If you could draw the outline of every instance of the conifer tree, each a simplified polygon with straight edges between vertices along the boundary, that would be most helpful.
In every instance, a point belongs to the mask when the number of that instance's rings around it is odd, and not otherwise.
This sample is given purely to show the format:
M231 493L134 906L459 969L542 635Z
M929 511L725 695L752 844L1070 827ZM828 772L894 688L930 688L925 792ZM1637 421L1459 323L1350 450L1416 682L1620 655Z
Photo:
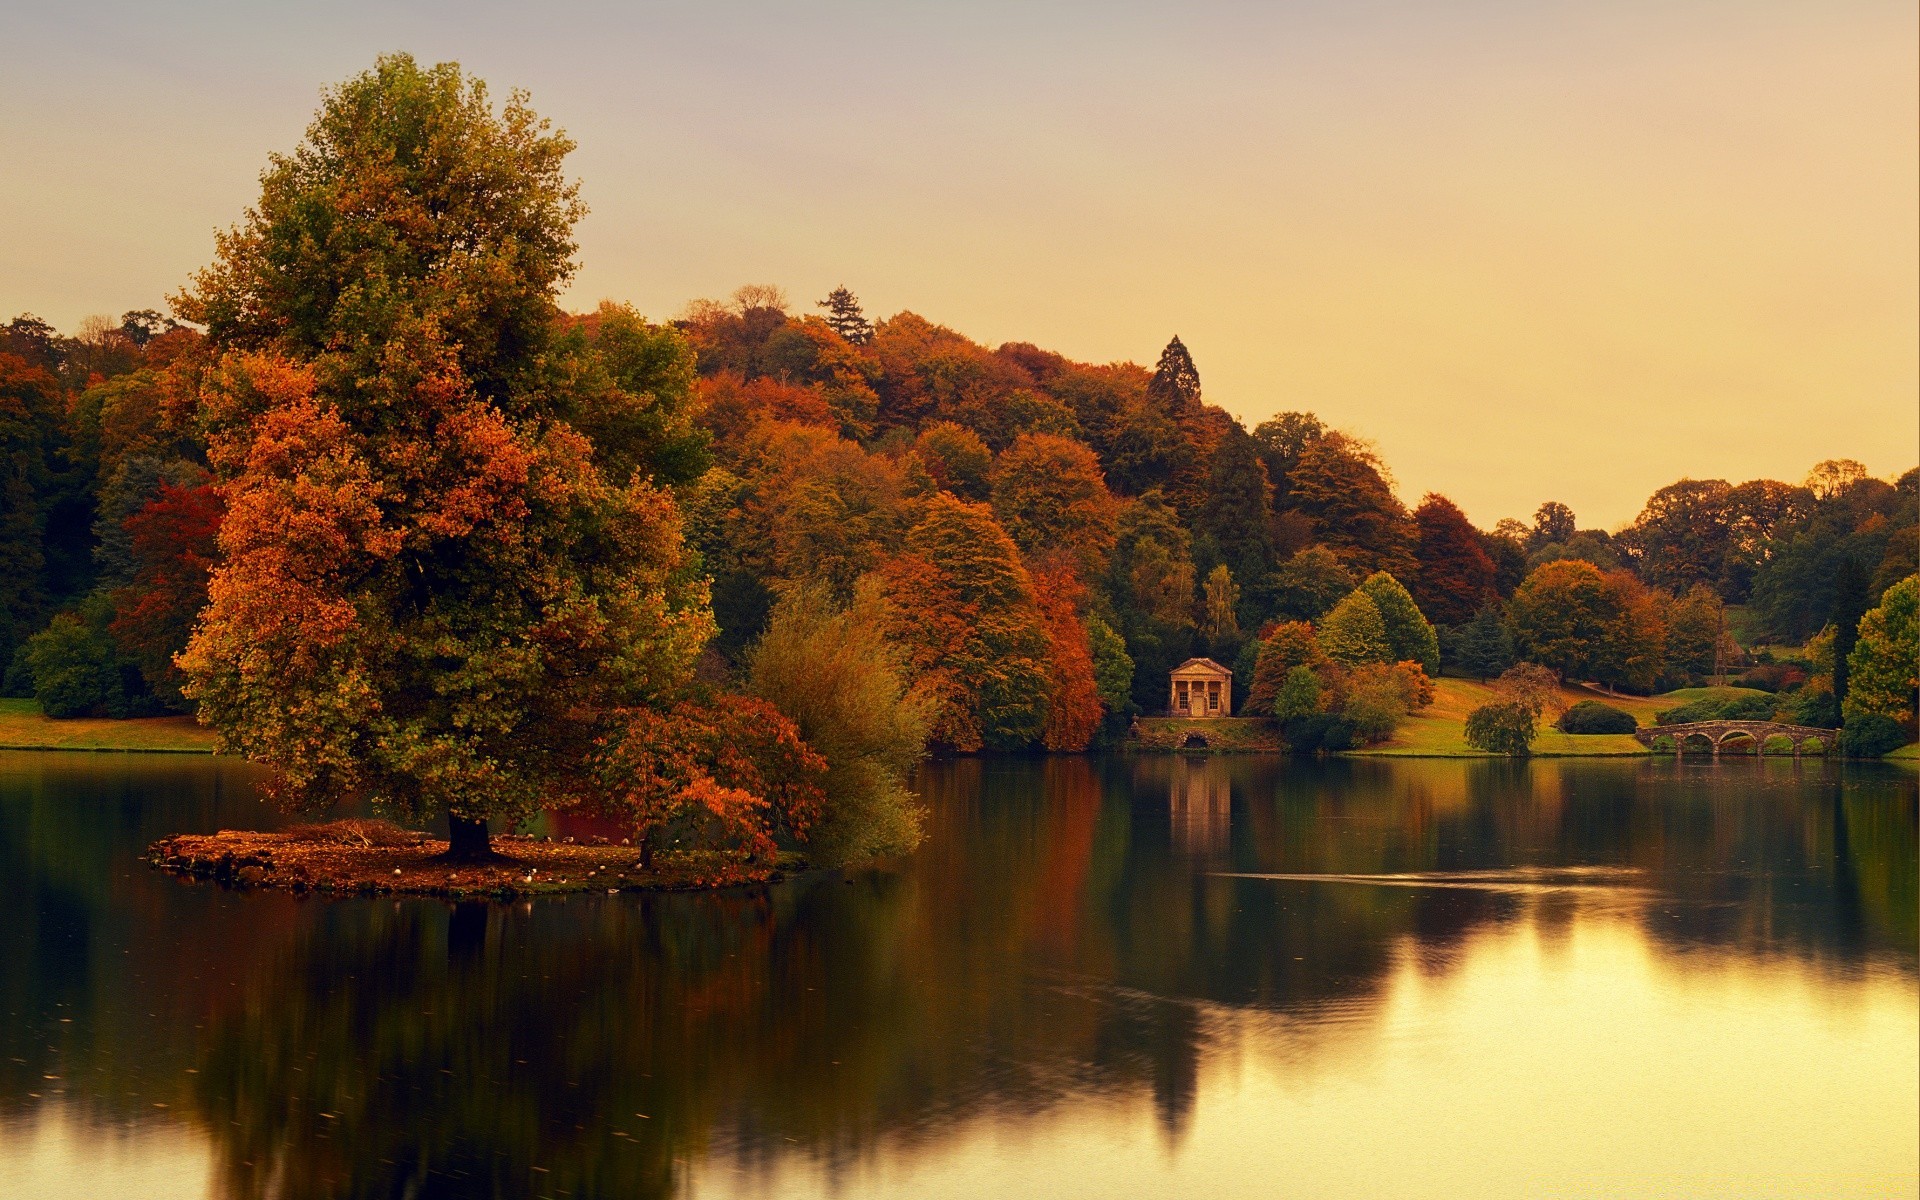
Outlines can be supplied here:
M1515 662L1512 637L1498 604L1487 604L1471 620L1458 628L1452 657L1459 669L1472 678L1484 680L1498 676Z
M1201 397L1201 382L1192 358L1177 334L1163 350L1147 389L1147 394L1164 411L1177 414L1197 407Z
M829 310L825 323L848 342L855 345L865 345L872 340L874 329L865 316L856 296L846 286L842 285L832 290L824 300L817 302L816 306Z

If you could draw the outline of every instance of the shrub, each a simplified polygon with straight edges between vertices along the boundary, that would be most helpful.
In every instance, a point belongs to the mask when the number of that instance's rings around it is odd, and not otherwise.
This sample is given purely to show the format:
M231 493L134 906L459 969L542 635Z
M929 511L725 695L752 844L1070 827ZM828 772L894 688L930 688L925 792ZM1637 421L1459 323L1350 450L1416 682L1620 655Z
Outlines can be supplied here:
M1678 752L1678 745L1673 737L1665 735L1660 735L1653 738L1650 747L1655 753L1668 754L1674 754Z
M1761 754L1769 756L1791 756L1795 751L1796 747L1792 737L1784 734L1774 734L1765 739L1760 748Z
M1772 720L1779 702L1772 695L1755 695L1729 698L1706 697L1665 711L1656 716L1656 725L1671 725L1714 720Z
M1790 691L1805 683L1809 673L1802 666L1785 663L1764 663L1751 668L1738 677L1736 682L1741 686L1771 692L1781 692Z
M127 696L116 651L106 631L70 612L56 615L45 629L34 635L25 645L25 665L32 680L34 696L47 716L59 719L86 716L127 716Z
M1335 714L1321 713L1288 721L1282 728L1289 746L1294 753L1305 754L1318 751L1337 752L1351 749L1354 743L1354 728L1345 717Z
M1560 716L1556 725L1561 731L1570 734L1611 734L1632 733L1639 727L1632 714L1598 701L1588 700L1577 703Z
M1810 727L1827 729L1838 728L1841 723L1840 707L1832 693L1825 690L1803 690L1793 700L1788 712L1793 723Z
M1878 758L1905 744L1907 740L1905 732L1897 721L1880 713L1864 713L1848 717L1838 739L1840 751L1849 757L1862 758Z
M1536 731L1536 711L1518 700L1485 704L1469 714L1465 724L1465 738L1469 745L1488 752L1516 757L1527 756Z
M750 690L795 721L801 736L825 761L826 812L809 837L814 858L827 866L908 851L920 841L920 805L907 786L907 775L923 755L932 714L926 697L906 687L904 657L885 638L884 600L876 587L862 582L849 609L840 609L822 588L795 589L776 606L764 635L747 656Z

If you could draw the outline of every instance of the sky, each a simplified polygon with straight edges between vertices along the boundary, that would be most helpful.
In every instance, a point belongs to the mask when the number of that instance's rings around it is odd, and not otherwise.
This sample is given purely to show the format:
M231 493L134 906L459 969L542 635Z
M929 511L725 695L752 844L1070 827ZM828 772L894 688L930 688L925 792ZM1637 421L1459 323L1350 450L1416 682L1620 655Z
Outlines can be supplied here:
M746 283L775 283L803 306L845 282L875 316L910 309L989 345L1026 340L1081 360L1150 362L1176 333L1194 353L1207 397L1248 423L1303 409L1378 445L1405 500L1442 491L1484 526L1559 499L1590 528L1630 522L1651 490L1682 477L1800 479L1815 461L1845 456L1889 477L1920 460L1920 21L1911 2L1388 0L1176 5L999 3L420 4L63 3L0 15L0 314L32 311L70 332L85 315L162 306L255 196L267 154L296 146L326 87L394 50L461 63L503 95L515 86L580 145L569 163L589 206L568 308L619 298L660 319Z

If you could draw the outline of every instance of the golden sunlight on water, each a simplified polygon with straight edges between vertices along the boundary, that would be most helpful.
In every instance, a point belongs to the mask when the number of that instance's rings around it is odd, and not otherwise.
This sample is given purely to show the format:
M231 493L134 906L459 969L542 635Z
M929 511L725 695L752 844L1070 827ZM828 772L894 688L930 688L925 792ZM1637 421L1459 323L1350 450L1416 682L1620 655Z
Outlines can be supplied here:
M1920 1139L1913 1102L1920 1093L1920 1007L1910 981L1893 972L1830 976L1817 964L1655 950L1634 921L1584 917L1557 928L1531 921L1475 935L1447 962L1421 964L1409 943L1380 997L1289 1015L1210 1008L1203 1017L1215 1036L1188 1127L1169 1137L1146 1095L1065 1105L1036 1117L988 1118L884 1145L860 1161L823 1166L816 1155L794 1155L751 1173L709 1162L695 1173L694 1194L706 1200L748 1196L953 1198L1016 1194L1053 1197L1494 1197L1579 1196L1904 1197L1920 1188Z

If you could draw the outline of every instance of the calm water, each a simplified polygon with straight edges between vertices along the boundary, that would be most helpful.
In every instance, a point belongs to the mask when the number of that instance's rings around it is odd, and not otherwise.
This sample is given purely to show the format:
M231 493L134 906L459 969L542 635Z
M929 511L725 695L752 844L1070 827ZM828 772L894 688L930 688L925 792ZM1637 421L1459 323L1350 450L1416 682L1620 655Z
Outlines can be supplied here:
M936 764L923 779L933 813L927 848L899 870L711 896L581 896L496 907L234 895L157 876L135 858L156 835L267 822L244 767L176 757L10 754L0 768L0 1196L1049 1196L1913 1196L1920 1173L1920 989L1916 989L1916 776L1911 770L1781 762L1333 763L1100 759Z

